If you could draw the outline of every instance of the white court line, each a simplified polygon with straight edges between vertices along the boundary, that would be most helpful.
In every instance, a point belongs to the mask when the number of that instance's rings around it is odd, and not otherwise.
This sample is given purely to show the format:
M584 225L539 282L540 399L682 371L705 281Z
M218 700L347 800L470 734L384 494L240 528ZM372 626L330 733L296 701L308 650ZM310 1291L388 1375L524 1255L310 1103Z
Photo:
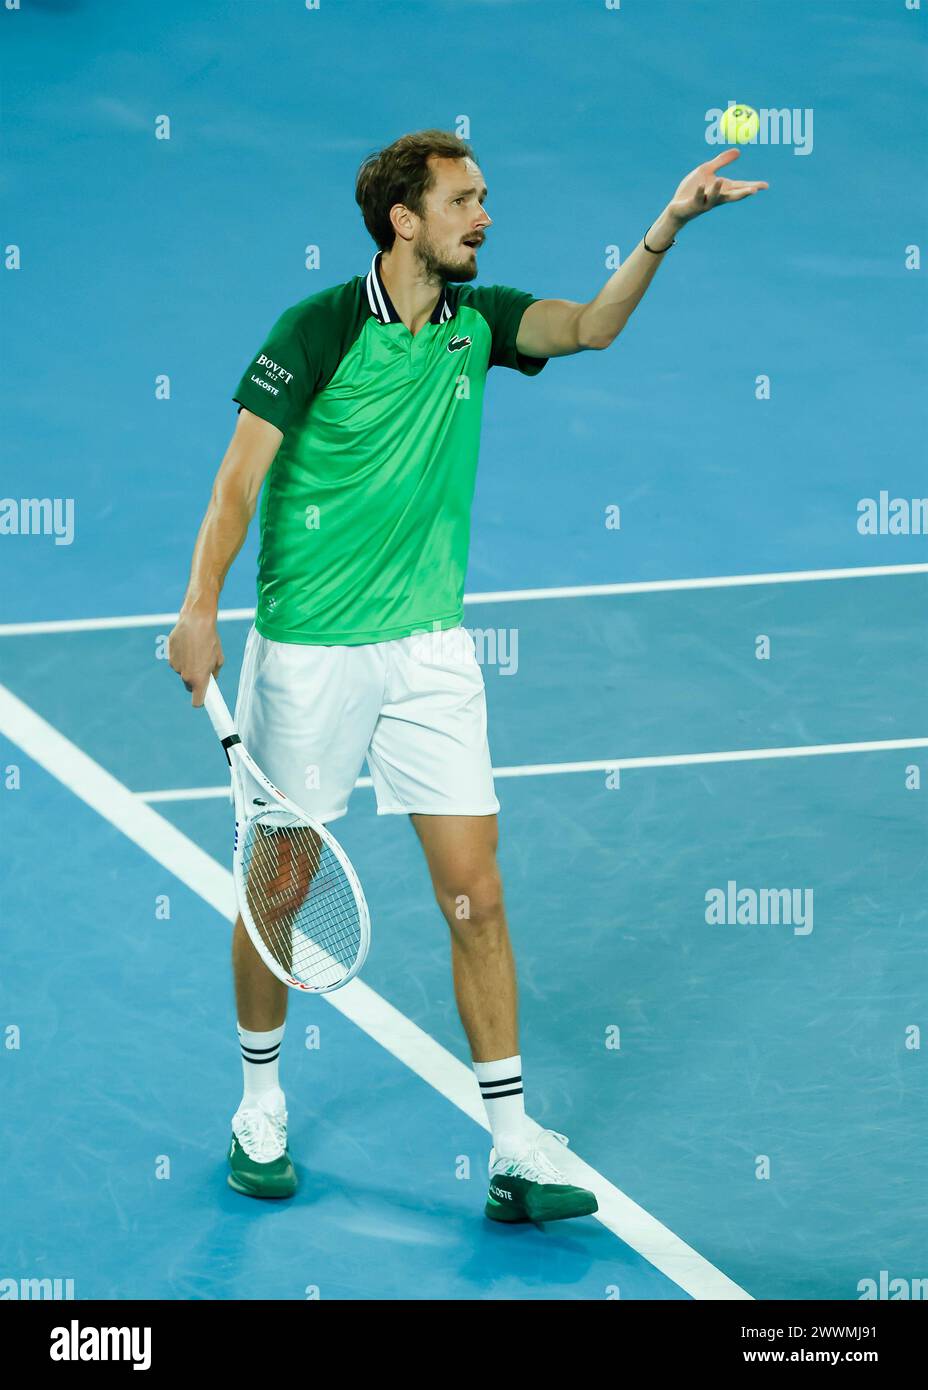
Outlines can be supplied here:
M857 753L895 751L928 747L928 738L915 738L830 744L622 758L590 761L520 765L493 768L494 778L507 778L593 772L606 772L631 768L665 767ZM142 800L149 803L231 798L228 784L217 787L207 787L144 791L135 794ZM372 787L371 777L360 777L355 784L356 788Z
M230 921L236 916L232 875L5 687L0 684L0 731L50 774ZM575 1154L558 1145L555 1159L572 1181L595 1191L599 1204L597 1220L695 1299L734 1300L752 1299L750 1295ZM356 977L348 986L323 998L485 1130L489 1129L473 1071ZM542 1128L530 1119L529 1125L537 1134Z
M789 583L924 574L928 574L928 563L915 564L769 573L687 579L646 581L596 585L465 593L464 605L538 600L681 591ZM174 626L178 613L156 614L0 624L0 637L147 627ZM220 609L218 621L249 621L254 618L255 608Z

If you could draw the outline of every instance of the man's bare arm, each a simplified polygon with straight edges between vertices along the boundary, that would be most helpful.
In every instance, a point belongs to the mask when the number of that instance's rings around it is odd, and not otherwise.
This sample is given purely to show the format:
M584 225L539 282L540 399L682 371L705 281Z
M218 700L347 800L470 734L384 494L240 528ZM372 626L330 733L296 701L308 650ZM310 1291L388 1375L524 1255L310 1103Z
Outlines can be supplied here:
M517 339L517 348L520 353L537 357L558 357L610 346L622 330L648 288L663 258L644 249L643 239L610 278L596 297L588 303L551 299L540 300L528 307L522 318ZM676 229L668 226L663 213L651 230L648 244L656 248L668 248Z
M201 707L210 675L217 675L224 661L216 623L220 592L229 569L245 539L265 477L284 437L281 430L245 409L240 412L234 433L213 484L212 495L196 540L188 586L177 623L169 637L168 653L170 663L192 693L192 705Z
M587 303L555 299L539 300L528 307L522 317L516 345L519 352L533 357L556 357L609 346L621 332L649 286L675 236L687 222L717 206L738 202L769 186L765 182L732 181L719 176L717 171L740 156L737 150L729 149L691 171L681 182L673 198L649 230L647 250L643 238L594 299Z

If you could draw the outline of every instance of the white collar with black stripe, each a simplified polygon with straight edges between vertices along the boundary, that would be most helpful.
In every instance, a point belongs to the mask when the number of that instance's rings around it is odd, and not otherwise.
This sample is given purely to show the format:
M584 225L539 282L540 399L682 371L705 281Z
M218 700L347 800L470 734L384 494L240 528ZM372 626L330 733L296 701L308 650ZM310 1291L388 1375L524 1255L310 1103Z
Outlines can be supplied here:
M370 270L366 278L366 292L372 314L382 323L400 323L401 319L390 298L380 274L380 259L383 253L379 251L373 257ZM428 322L434 324L439 324L451 318L453 314L448 295L447 286L443 286L441 294Z

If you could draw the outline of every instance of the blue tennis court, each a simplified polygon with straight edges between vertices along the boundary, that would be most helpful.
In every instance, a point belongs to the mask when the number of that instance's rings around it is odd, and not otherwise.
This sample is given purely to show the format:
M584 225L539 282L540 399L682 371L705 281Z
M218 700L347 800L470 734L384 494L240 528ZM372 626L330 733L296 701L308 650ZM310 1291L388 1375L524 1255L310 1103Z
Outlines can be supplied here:
M26 1298L32 1281L69 1281L74 1299L858 1299L884 1275L918 1294L926 1250L924 1012L928 764L924 350L924 136L909 122L926 98L925 15L893 0L754 1L749 12L708 0L347 3L104 5L95 0L27 0L3 17L7 144L5 497L49 499L49 526L0 528L0 755L4 898L0 1288ZM300 1194L288 1205L249 1203L226 1187L225 1146L241 1078L229 964L231 811L222 753L164 657L210 484L234 425L233 389L256 343L286 304L368 269L371 250L352 196L363 156L405 130L468 123L494 217L480 279L552 296L589 299L607 277L609 248L630 251L687 170L708 156L707 112L735 100L791 113L790 137L744 147L738 177L768 179L769 192L687 226L627 329L609 351L550 362L537 381L499 370L488 381L465 611L486 679L507 907L518 967L527 1113L569 1138L600 1198L599 1219L500 1228L482 1219L489 1138L452 989L448 936L407 818L378 815L366 777L337 829L370 897L374 944L359 981L324 999L292 999L282 1061ZM254 604L255 527L222 592L223 689L231 703Z

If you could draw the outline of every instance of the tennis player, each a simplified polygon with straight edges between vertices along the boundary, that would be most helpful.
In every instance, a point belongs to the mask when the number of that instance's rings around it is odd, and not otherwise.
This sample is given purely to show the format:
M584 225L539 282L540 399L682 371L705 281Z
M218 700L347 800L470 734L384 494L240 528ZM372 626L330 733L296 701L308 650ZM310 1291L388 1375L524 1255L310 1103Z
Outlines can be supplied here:
M505 286L475 287L479 251L490 227L486 184L471 148L451 134L430 130L404 136L362 163L355 196L377 249L368 272L312 295L281 313L234 392L240 413L197 538L188 590L169 644L170 660L198 705L224 661L216 624L220 591L263 491L257 612L246 646L235 715L244 744L271 780L315 818L327 824L343 816L366 757L380 814L408 814L422 845L439 906L448 924L456 1001L492 1134L486 1216L501 1221L550 1220L590 1214L598 1209L594 1193L571 1185L526 1129L514 966L497 858L497 803L488 748L484 685L472 639L461 624L485 376L493 365L537 376L549 358L608 348L622 330L684 223L712 208L743 199L767 184L730 181L717 172L739 154L731 148L689 173L645 236L590 303L543 298ZM278 1070L289 990L265 968L238 918L232 950L245 1093L232 1121L229 1184L253 1197L289 1197L298 1185L287 1143L287 1110Z

